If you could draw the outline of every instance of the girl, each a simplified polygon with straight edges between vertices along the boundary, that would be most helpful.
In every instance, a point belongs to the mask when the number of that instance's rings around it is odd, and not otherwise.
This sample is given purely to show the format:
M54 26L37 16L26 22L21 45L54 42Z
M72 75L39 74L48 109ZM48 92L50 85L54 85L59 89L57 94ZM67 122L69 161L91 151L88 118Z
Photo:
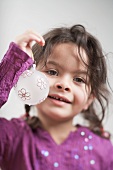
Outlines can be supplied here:
M0 123L0 165L3 170L46 170L44 169L53 170L57 169L60 170L113 170L113 148L110 141L107 138L103 130L102 121L104 117L106 107L108 103L108 91L106 85L106 81L107 75L105 59L102 50L101 46L97 39L85 30L85 28L81 25L75 25L71 27L56 28L50 31L42 37L42 36L32 31L27 31L10 44L9 48L0 65L0 107L6 102L11 89L15 85L23 71L29 68L33 63L33 59L28 56L32 56L32 52L37 65L37 69L46 74L48 78L50 86L50 90L47 99L41 103L36 105L38 117L29 117L25 120L19 119L13 119L9 121L5 119L1 118ZM89 120L89 126L85 127L80 125L73 126L72 122L74 117L81 112L85 119ZM36 43L31 50L31 45L32 41L36 41ZM27 116L30 109L27 105L26 108ZM99 111L101 107L102 115L100 119Z

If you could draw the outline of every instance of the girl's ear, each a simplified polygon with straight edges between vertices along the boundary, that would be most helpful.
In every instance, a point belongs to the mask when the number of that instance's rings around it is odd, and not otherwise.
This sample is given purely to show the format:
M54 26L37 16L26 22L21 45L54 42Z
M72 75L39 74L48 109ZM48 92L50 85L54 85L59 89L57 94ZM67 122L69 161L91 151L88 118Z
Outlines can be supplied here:
M91 103L94 101L95 97L93 94L91 94L88 99L86 104L83 109L83 110L87 110Z

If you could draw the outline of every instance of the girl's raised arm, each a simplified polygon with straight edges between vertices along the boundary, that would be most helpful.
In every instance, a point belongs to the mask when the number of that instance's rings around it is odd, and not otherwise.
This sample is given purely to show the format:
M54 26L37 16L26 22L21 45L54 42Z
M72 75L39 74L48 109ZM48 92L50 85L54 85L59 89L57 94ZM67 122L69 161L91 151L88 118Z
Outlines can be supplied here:
M0 64L0 107L7 101L11 88L15 85L18 80L19 76L27 69L33 64L32 54L31 45L33 41L34 41L38 43L42 46L45 44L44 40L42 36L32 31L26 31L25 33L17 37L15 41L11 43L8 50L4 56ZM30 56L32 57L29 57Z

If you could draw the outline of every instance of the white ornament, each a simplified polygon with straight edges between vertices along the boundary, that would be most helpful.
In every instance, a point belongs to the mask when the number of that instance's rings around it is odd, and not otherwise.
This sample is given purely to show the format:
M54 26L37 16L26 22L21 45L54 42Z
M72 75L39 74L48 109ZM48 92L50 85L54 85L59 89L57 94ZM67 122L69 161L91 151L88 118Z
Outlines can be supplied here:
M46 99L48 95L49 91L49 83L47 78L45 74L37 70L34 67L29 70L24 71L19 78L19 79L16 85L15 86L15 90L18 96L24 103L25 104L31 105L35 105L40 103Z

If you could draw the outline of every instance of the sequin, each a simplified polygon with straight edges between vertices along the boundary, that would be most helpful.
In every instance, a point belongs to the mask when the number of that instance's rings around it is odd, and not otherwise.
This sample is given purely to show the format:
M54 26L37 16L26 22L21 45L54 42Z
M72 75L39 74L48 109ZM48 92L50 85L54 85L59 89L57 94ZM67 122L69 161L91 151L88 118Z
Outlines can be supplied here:
M42 150L41 152L46 158L49 154L49 152L47 151Z
M82 131L81 134L81 136L84 136L85 134L86 133Z
M75 159L79 159L79 155L76 154L74 157Z
M90 145L89 148L89 150L93 150L93 146Z
M86 143L87 142L90 140L87 138L84 139Z
M92 139L92 136L90 135L87 137L90 139Z
M90 160L90 164L94 165L95 163L95 161L94 160Z
M54 167L58 167L59 165L56 161L54 164Z
M88 146L84 146L84 150L88 150Z

